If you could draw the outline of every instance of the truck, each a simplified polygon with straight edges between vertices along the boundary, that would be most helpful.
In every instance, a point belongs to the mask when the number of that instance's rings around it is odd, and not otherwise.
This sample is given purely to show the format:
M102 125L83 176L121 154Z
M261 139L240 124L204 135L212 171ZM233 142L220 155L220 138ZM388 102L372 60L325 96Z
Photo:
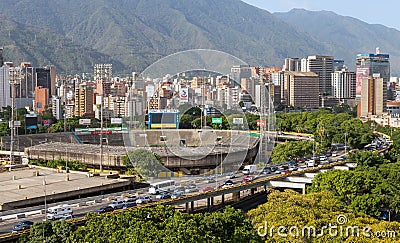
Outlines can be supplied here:
M246 165L243 170L242 173L248 175L248 174L252 174L257 170L257 166L255 165Z
M72 207L73 206L66 204L62 204L64 205L59 205L51 207L50 206L47 210L47 216L46 214L47 219L51 220L55 220L60 219L68 215L72 215L73 212Z

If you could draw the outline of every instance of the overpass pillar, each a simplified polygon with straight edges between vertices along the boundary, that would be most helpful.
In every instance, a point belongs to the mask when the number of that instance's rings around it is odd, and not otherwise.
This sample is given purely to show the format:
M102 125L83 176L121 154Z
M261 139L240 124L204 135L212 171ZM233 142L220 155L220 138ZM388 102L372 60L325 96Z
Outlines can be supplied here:
M194 210L194 201L191 201L190 205L191 203L190 207L191 205L190 210L192 213Z
M251 195L254 195L256 190L255 188L251 188Z
M225 194L222 194L221 197L221 203L224 204L225 204Z
M189 204L189 202L186 202L185 205L186 214L187 213L191 212L190 211Z
M213 206L214 204L214 197L211 197L210 200L210 205Z
M210 203L211 199L212 198L207 198L207 211L210 212L211 212L211 201Z
M232 195L232 199L234 202L238 202L240 199L240 192L233 192Z
M302 193L303 195L306 194L306 185L304 185L304 187L302 189Z

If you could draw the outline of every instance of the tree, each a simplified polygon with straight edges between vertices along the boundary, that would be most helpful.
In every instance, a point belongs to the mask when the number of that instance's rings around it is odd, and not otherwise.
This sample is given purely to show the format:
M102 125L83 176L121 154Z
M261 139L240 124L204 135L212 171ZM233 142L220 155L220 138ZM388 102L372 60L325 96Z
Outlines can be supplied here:
M123 158L123 162L125 166L129 169L130 168L135 168L136 171L143 176L148 177L154 177L156 176L166 168L162 165L161 157L145 149L138 149L133 151L129 151Z
M313 142L307 141L289 141L282 144L278 144L278 145L274 147L272 154L272 161L275 165L276 164L287 161L297 158L301 158L310 155L312 155L313 151Z
M267 242L373 242L377 242L378 239L372 234L377 231L386 232L390 229L396 231L400 225L398 222L383 222L353 210L344 204L329 192L325 191L303 195L291 190L286 190L282 192L270 190L267 203L249 211L248 215L251 219L254 227L260 235L264 235L263 239ZM359 234L353 234L347 228L358 227ZM371 236L362 233L365 227L370 227ZM390 238L388 242L400 239L400 235L396 234L394 238ZM280 226L280 233L277 232ZM336 231L337 234L332 234Z

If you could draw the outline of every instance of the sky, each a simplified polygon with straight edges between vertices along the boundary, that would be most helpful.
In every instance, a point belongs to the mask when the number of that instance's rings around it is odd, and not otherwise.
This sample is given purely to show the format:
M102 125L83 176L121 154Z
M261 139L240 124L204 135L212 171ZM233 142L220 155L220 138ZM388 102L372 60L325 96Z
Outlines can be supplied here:
M400 12L400 0L336 0L332 1L326 0L241 0L249 4L268 11L272 13L277 12L287 12L294 8L302 8L307 10L316 11L323 10L332 11L340 15L353 17L370 24L380 24L400 30L400 18L398 17Z

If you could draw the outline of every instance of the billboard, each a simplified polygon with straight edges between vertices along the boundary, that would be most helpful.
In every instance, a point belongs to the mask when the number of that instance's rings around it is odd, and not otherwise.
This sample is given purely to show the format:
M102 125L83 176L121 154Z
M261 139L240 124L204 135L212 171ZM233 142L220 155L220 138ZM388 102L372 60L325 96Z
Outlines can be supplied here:
M243 123L243 118L233 118L233 124L238 125L242 125Z
M111 118L111 124L122 124L122 118Z
M357 67L356 70L356 95L361 95L361 87L362 79L364 78L368 78L370 74L369 67Z
M38 128L37 124L38 122L37 115L35 114L26 114L25 117L25 123L26 129L36 129Z
M189 100L188 92L188 88L181 88L179 95L180 98L180 102L185 102L186 104Z
M148 127L149 129L160 128L172 128L176 129L179 128L179 119L178 112L176 111L170 111L154 110L150 110L148 114Z
M90 125L91 123L91 119L79 119L79 125Z

